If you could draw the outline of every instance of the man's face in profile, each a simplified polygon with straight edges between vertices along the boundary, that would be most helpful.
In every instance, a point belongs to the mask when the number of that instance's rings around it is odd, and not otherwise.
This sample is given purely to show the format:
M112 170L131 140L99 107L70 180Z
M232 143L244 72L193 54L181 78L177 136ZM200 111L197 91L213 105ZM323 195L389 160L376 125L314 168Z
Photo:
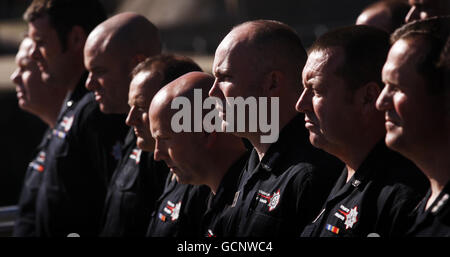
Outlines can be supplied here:
M162 78L158 73L147 71L143 71L136 74L130 84L129 96L128 101L130 108L126 122L128 126L132 127L137 138L137 145L140 149L151 152L154 148L154 141L152 138L150 130L148 112L149 106L153 97L161 86Z
M50 84L57 84L64 80L66 70L70 68L70 64L67 63L71 61L67 54L67 50L64 52L56 30L51 24L49 17L46 15L28 23L28 34L34 43L30 53L31 57L36 61L41 72L43 81Z
M415 37L412 39L401 39L394 44L389 52L387 60L383 68L382 75L385 86L376 103L377 109L385 112L386 144L393 149L405 153L413 149L418 150L413 147L432 144L431 136L439 135L442 128L442 122L445 116L444 112L442 96L431 95L428 88L428 83L424 77L416 71L420 60L423 59L423 53L429 46L423 38Z
M259 53L254 49L240 43L236 38L240 35L236 31L231 33L221 42L216 51L212 69L212 72L215 77L215 81L209 92L209 96L217 97L222 100L223 106L217 105L219 115L224 121L222 125L223 131L229 124L225 121L227 117L226 110L226 104L229 104L229 99L225 99L228 97L236 98L237 97L242 97L245 99L250 96L255 97L263 96L261 91L264 74L259 70L258 65L254 60L258 58ZM237 114L235 108L234 119L234 125L237 121ZM248 125L248 118L250 114L246 111L245 116ZM234 132L235 135L246 137L238 132Z
M345 65L344 60L344 51L340 48L331 48L327 49L314 51L310 53L302 74L304 89L296 105L296 110L305 113L305 127L309 130L311 143L315 146L331 153L335 153L344 147L353 134L353 119L359 115L350 97L351 95L345 80L337 75L337 71L341 65Z

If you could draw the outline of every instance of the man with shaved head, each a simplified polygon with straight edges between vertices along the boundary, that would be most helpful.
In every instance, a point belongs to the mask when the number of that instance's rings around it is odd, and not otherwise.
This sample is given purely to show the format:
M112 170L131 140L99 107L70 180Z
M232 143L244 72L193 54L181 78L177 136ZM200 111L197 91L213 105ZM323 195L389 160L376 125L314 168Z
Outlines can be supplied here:
M126 114L129 109L127 96L131 79L131 72L135 66L146 58L161 53L161 44L157 28L143 16L133 13L120 13L110 18L96 27L88 37L84 51L85 65L89 72L89 76L86 82L87 89L94 92L96 101L99 103L101 112L107 113Z
M226 205L231 205L234 198L236 183L248 156L246 149L241 139L230 134L219 133L214 131L210 133L204 132L174 132L172 125L172 119L176 111L171 108L173 101L179 97L187 99L193 103L196 90L205 99L214 79L211 75L199 72L191 72L177 79L166 86L155 95L149 110L150 124L152 135L156 142L154 156L156 160L164 160L173 175L168 177L165 191L158 202L158 206L152 218L148 234L150 236L214 236L208 233L208 228L214 217L220 215L222 210ZM211 191L206 206L205 197L208 191L198 185L206 185ZM200 226L203 214L207 206L207 211L205 215L203 228ZM192 127L196 126L195 122L202 122L201 120L193 120Z
M151 57L142 62L133 70L128 99L130 110L125 123L131 128L125 141L123 153L123 157L114 173L109 186L104 209L102 236L144 236L148 227L150 217L156 201L162 192L168 171L167 166L161 161L156 161L153 157L154 141L151 135L149 124L148 111L151 100L158 90L171 81L186 73L193 71L201 71L200 67L189 58L181 56L168 54Z
M287 25L277 21L258 20L244 23L234 28L222 41L216 50L213 67L215 81L208 95L224 100L228 105L231 99L238 97L268 98L272 101L280 100L278 113L272 109L266 113L275 113L271 118L272 122L278 122L280 132L275 142L263 142L260 137L267 134L261 130L253 132L248 129L231 133L249 140L254 147L239 183L235 196L235 202L222 217L223 221L215 224L223 224L211 230L219 236L298 236L301 230L319 209L338 174L341 164L333 157L320 150L313 148L308 141L307 133L304 127L304 116L295 112L294 106L300 92L298 88L301 83L301 71L305 63L307 56L300 39L296 32ZM227 130L233 130L229 126L237 120L228 120L230 116L236 117L235 113L229 113L223 108L219 108L219 115L224 118L223 126ZM245 117L249 117L257 114L245 111Z
M371 4L363 10L356 20L356 25L367 25L376 27L386 31L386 32L391 33L396 29L404 24L405 17L408 12L409 6L406 0L380 0L376 2Z
M151 56L159 54L161 50L161 44L157 28L143 16L135 13L127 12L117 14L100 24L92 31L87 39L84 51L84 62L89 74L86 83L86 88L94 92L95 98L99 105L101 112L107 114L114 114L121 117L123 124L130 108L128 101L129 86L132 78L132 72L136 65ZM123 152L122 158L109 186L103 218L101 236L131 236L143 235L146 230L142 230L147 224L142 225L145 219L146 213L133 213L141 208L140 198L145 191L140 191L139 185L146 179L139 170L140 156L138 156L139 148L134 152L129 153L130 148L135 149L136 139L132 134L125 143L127 149L120 149L118 153ZM152 183L157 183L165 170L161 170L159 176L157 171L152 170L155 180L148 183L144 182L146 188ZM129 171L128 163L131 154L134 159L134 167ZM154 166L151 159L147 164L144 159L142 165ZM153 206L150 200L144 208ZM155 195L161 192L155 188ZM150 88L160 87L160 85L154 85ZM150 90L148 97L153 97ZM119 188L114 187L119 182ZM112 128L105 128L106 131ZM125 212L128 217L124 216ZM135 187L132 183L136 183Z
M99 222L109 174L116 164L118 156L114 155L113 146L122 139L126 131L126 127L118 117L104 115L100 111L93 94L87 92L85 87L86 71L84 67L83 51L87 36L106 16L102 6L98 1L84 0L34 0L23 15L28 24L28 35L34 42L30 53L40 69L42 79L47 85L64 89L67 94L54 127L48 137L43 150L39 154L39 168L42 173L42 180L37 193L35 207L35 230L32 235L41 236L66 236L71 233L76 233L82 236L92 236L98 234ZM115 126L115 130L108 129Z

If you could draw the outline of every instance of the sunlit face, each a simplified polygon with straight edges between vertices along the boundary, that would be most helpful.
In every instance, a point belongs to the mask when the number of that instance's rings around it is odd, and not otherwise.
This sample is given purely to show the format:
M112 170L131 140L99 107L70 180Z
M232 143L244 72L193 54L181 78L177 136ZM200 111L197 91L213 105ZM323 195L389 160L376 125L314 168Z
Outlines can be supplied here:
M403 153L416 150L424 145L432 143L433 139L436 135L439 137L445 115L442 114L444 102L439 96L431 96L427 89L427 81L417 71L417 64L421 57L423 52L428 46L424 40L416 37L414 40L399 40L394 44L389 52L387 60L382 71L382 76L385 86L377 100L376 106L378 110L385 112L385 124L387 132L385 140L387 145L391 148Z
M354 121L358 116L358 112L351 100L349 91L346 82L336 74L336 70L342 65L344 57L343 51L339 48L334 48L330 49L314 51L310 53L302 74L304 89L296 105L296 110L305 113L305 127L309 130L311 143L316 147L320 148L330 153L334 154L344 148L348 145L348 140L352 138L354 130Z
M26 38L22 42L15 59L17 67L13 74L11 76L11 80L16 84L16 88L18 103L21 109L37 114L41 114L46 107L52 102L52 98L54 91L52 87L44 83L41 78L41 73L36 63L29 55L31 49L33 44L32 39Z
M154 156L155 160L164 160L170 171L175 174L178 182L184 184L196 184L194 185L204 184L205 176L204 174L200 173L202 169L199 168L203 160L205 145L205 133L183 133L185 132L177 133L173 132L170 126L170 119L169 115L161 114L162 113L156 114L150 110L150 124L152 135L155 141L155 145Z
M42 80L49 84L54 84L65 83L66 75L70 69L71 56L66 52L63 52L61 43L57 33L53 26L50 24L49 17L46 15L28 23L28 34L34 43L30 53L31 57L36 61L39 68L42 73Z
M131 80L130 73L131 69L129 63L132 61L122 57L119 52L115 52L111 50L104 51L96 46L86 46L84 52L84 56L85 66L89 73L88 79L86 81L86 88L95 93L95 99L99 104L101 111L105 113L112 113L121 114L128 113L129 109L128 102L128 97L129 85Z
M430 17L448 15L450 14L450 1L446 0L409 0L409 4L411 7L405 19L406 23L416 20L421 20L426 19Z
M216 50L212 71L215 77L215 81L209 93L210 96L218 97L224 104L229 102L228 97L242 97L245 99L250 96L255 97L263 96L261 90L264 79L264 74L258 68L254 60L258 53L253 49L238 43L237 37L236 33L231 32L221 43ZM216 105L219 111L219 116L226 121L226 106L220 107L220 105ZM221 129L225 129L230 123L224 122ZM246 111L245 118L248 125L248 118L250 114ZM241 133L235 132L234 134L245 137L245 133ZM237 116L235 112L234 116L234 124L236 124Z
M133 79L130 84L130 88L128 100L130 108L126 122L127 125L132 127L137 138L137 146L146 151L153 151L154 147L154 141L151 134L148 113L149 106L153 97L161 86L162 78L158 73L145 71L143 72L139 72Z

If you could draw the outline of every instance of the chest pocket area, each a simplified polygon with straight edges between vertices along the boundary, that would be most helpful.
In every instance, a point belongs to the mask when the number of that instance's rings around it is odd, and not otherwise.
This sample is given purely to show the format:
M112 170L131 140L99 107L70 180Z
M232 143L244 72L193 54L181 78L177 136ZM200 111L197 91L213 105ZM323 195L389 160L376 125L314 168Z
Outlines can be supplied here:
M134 162L134 161L129 159L125 165L123 167L117 177L115 181L116 186L119 191L124 192L132 192L136 191L137 184L136 186L134 185L138 182L139 170L138 164L137 166Z
M246 217L241 224L240 228L241 232L240 235L259 237L280 235L283 221L281 217L279 217L281 213L280 200L280 190L276 190L270 193L263 190L257 190L254 195Z
M152 214L152 219L153 221L151 229L152 231L152 236L162 237L171 236L177 236L180 231L181 227L180 222L180 214L182 202L178 200L178 202L165 199L160 205L159 209Z

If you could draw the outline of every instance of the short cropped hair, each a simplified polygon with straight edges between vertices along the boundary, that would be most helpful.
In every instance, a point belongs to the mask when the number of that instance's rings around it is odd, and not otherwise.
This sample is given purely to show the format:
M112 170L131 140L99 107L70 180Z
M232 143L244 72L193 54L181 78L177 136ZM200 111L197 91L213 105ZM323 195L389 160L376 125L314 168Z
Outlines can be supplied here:
M83 28L87 35L99 24L106 19L106 13L101 3L97 0L33 0L33 1L24 13L23 17L26 22L32 22L37 19L48 15L51 24L57 32L63 51L65 51L67 47L67 36L68 34L74 26L79 26Z
M156 72L163 76L163 80L161 84L161 88L165 85L176 79L181 76L187 73L195 71L202 71L198 64L197 64L191 59L187 57L178 55L170 54L161 54L156 56L150 57L146 59L135 67L132 72L132 77L135 77L138 73L147 71Z
M424 54L417 66L417 72L423 76L428 81L429 87L429 92L433 94L438 94L449 90L450 72L450 16L445 16L441 17L435 17L422 20L418 20L407 24L395 31L391 37L391 42L394 43L399 40L412 40L418 37L422 38L427 42L427 47L422 50Z
M306 63L307 57L307 53L297 32L293 28L286 24L279 21L271 20L254 20L245 22L234 27L233 30L243 26L252 26L255 28L249 36L249 41L252 47L260 52L258 63L264 65L274 68L269 66L275 66L282 62L287 63L296 79ZM301 77L297 81L301 83Z
M350 90L355 90L370 82L376 82L382 88L383 85L381 75L382 68L386 60L390 46L388 33L380 29L365 25L353 25L351 26L343 27L332 30L324 34L315 41L309 49L309 52L324 50L334 47L339 47L343 49L344 53L344 61L337 70L337 75L346 81Z

